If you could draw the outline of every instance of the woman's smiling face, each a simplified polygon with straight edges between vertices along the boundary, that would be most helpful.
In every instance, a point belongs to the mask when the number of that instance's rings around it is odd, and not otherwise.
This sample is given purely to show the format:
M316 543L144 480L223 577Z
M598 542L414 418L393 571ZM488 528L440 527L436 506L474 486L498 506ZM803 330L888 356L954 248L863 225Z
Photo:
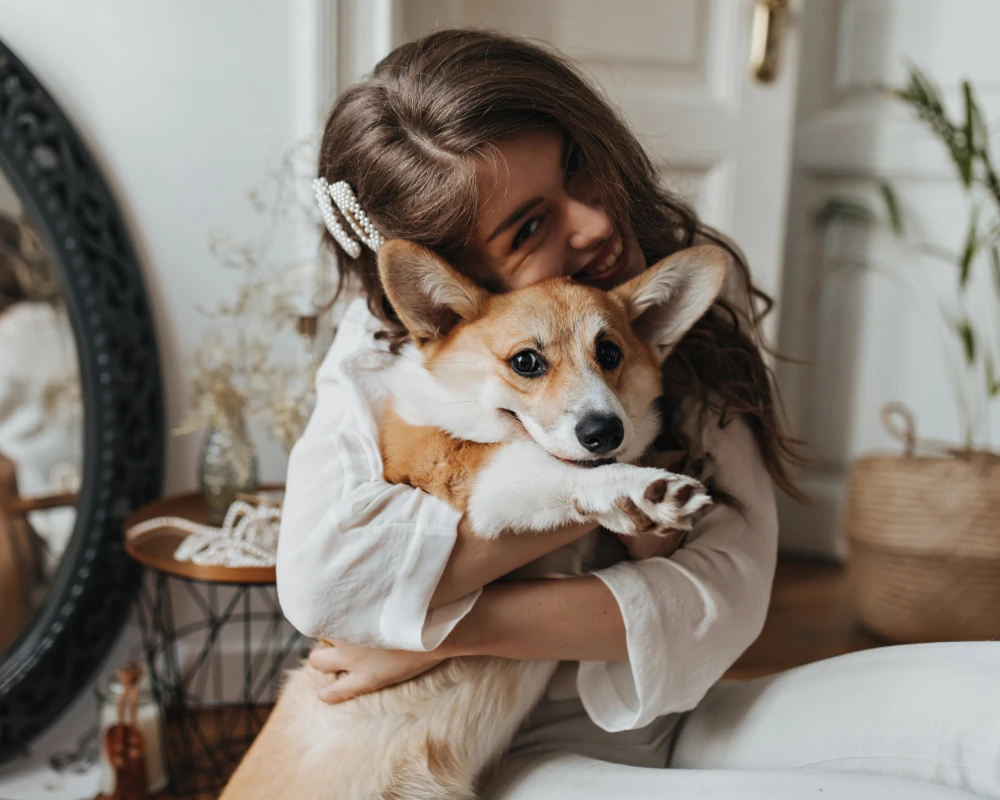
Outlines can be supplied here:
M557 128L539 128L516 133L498 143L499 158L491 165L484 164L478 173L479 208L474 240L461 260L465 273L492 291L509 291L547 279L566 275L602 289L611 289L643 271L646 262L631 227L622 231L609 216L580 149Z

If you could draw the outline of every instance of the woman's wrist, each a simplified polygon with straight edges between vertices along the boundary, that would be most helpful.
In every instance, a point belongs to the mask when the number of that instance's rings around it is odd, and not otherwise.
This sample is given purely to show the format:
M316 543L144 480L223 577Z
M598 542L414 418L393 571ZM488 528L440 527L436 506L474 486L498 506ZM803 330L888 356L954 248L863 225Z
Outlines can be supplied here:
M484 587L482 594L468 614L459 622L435 653L443 657L474 656L492 656L524 660L621 660L628 657L625 626L617 601L604 582L592 575L577 578L500 582Z
M444 572L431 599L430 606L432 610L465 596L493 582L519 568L579 539L593 529L593 525L574 525L535 534L508 534L492 540L479 538L472 529L467 517L463 516L459 523L457 537Z
M463 617L434 653L445 658L468 656L484 656L495 655L498 645L505 634L501 626L497 624L497 613L507 600L505 593L516 590L523 582L503 582L482 587L482 592L474 605L467 615Z

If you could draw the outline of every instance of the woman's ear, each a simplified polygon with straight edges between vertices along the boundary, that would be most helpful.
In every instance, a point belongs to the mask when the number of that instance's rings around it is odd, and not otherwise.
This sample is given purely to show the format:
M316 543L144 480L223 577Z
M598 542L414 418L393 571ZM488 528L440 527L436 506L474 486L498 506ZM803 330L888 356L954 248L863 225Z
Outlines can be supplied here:
M381 282L392 306L418 346L443 338L460 321L471 321L481 315L489 293L455 270L431 250L408 240L394 239L385 242L378 251L377 261Z
M728 255L722 248L714 246L697 246L680 251L662 260L625 284L613 290L611 294L623 303L637 333L647 341L661 360L665 359L683 336L712 305L722 289L728 265Z

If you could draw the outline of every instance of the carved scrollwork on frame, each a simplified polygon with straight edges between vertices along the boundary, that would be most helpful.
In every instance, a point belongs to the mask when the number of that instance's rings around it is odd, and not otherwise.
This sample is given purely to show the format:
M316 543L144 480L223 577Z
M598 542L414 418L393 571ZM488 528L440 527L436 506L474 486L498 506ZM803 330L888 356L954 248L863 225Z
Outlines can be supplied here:
M148 299L124 223L94 161L75 130L46 91L20 61L0 41L0 166L36 223L55 259L76 341L84 409L84 458L75 527L45 604L34 623L0 659L0 763L18 754L76 698L114 643L134 597L140 571L124 552L121 527L128 513L159 495L162 478L164 419L159 361Z

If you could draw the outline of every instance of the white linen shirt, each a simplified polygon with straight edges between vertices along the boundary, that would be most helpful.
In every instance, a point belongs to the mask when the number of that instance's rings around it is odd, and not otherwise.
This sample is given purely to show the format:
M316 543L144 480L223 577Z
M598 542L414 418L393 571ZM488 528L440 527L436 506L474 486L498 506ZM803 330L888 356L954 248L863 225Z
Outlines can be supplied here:
M282 610L293 625L308 636L409 650L434 650L475 603L481 590L429 612L428 605L454 546L461 514L441 500L410 486L385 483L378 441L378 415L386 396L378 373L393 357L374 335L380 326L361 299L349 306L336 337L317 375L317 405L305 432L291 453L277 561L277 587ZM773 486L748 426L735 419L723 429L713 426L702 435L705 448L717 461L716 481L745 505L743 511L719 503L701 518L684 545L672 557L623 562L596 573L618 601L626 628L628 660L580 663L575 687L592 721L607 731L636 729L662 715L692 709L762 630L775 566L778 528Z

